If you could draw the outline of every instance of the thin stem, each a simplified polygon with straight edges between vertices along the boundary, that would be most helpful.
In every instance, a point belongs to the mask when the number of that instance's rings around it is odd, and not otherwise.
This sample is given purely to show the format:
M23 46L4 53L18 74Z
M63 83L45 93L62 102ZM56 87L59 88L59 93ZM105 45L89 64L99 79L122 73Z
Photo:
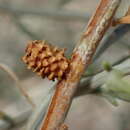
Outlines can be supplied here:
M2 63L0 63L0 69L5 70L3 71L7 72L8 75L15 81L17 85L16 85L20 92L32 106L35 107L35 105L32 100L26 92L22 86L18 78L14 72L6 65Z
M99 73L98 73L94 76L90 78L91 77L88 77L81 79L77 92L75 95L76 96L87 95L85 94L91 93L98 89L99 89L99 87L105 83L106 79L106 76L107 78L109 73L105 72L107 71L103 71ZM124 61L117 65L114 65L113 68L121 71L124 75L125 76L129 75L130 69L130 58L129 58L125 60Z
M115 24L112 26L116 26L120 24L130 24L130 15L126 15L128 16L125 16L119 19L115 20L113 24Z
M118 60L112 64L112 68L113 67L121 63L127 59L130 58L130 54L126 54L128 55L123 56ZM100 73L105 70L103 68L99 70L89 74L87 74L87 72L83 74L82 78L92 77L98 74L99 73Z
M124 56L118 60L119 61L114 62L112 66L113 66L117 65L121 63L127 59L129 59L130 58L130 54L126 54L128 55Z

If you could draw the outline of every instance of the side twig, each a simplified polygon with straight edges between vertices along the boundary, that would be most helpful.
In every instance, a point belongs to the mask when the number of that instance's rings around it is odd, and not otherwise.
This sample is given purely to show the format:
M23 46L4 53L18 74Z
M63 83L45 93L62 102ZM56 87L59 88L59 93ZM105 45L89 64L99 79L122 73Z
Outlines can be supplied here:
M112 67L122 63L124 61L130 58L130 53L129 53L125 55L124 55L119 59L112 64ZM89 74L85 73L82 75L82 79L90 77L90 78L103 71L104 71L104 68L102 68Z
M89 80L89 77L88 77L81 79L78 89L78 90L75 95L77 98L77 96L81 96L94 92L98 89L105 83L106 79L107 76L108 78L108 74L107 72L103 70L104 71L102 71L99 73L98 73L91 78L91 80ZM119 70L124 73L124 76L129 75L130 71L130 64L129 66L130 62L130 58L128 59L127 59L123 61L117 65L114 65L113 68Z
M90 21L88 25L87 29L81 38L81 39L79 43L74 50L71 60L70 69L68 73L65 78L58 82L55 93L53 97L47 113L44 121L42 122L40 130L55 130L59 128L62 124L64 120L70 105L73 97L77 88L77 86L84 71L88 66L91 62L93 55L95 52L98 45L104 34L111 24L112 19L120 2L120 0L101 0L100 4L97 9L95 14Z

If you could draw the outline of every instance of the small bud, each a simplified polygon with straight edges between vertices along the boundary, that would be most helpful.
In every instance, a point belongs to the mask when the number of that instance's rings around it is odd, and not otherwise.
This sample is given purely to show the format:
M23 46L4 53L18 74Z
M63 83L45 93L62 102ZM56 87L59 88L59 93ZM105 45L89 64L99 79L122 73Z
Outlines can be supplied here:
M112 70L112 67L109 62L104 61L102 64L104 69L105 70L109 72Z

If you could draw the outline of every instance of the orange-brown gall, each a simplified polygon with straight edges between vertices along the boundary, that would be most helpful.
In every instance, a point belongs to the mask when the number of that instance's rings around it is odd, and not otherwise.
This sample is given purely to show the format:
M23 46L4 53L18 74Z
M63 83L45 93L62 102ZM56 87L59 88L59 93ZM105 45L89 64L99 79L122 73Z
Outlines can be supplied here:
M64 56L65 49L61 49L57 47L53 46L49 44L45 41L37 40L34 41L30 41L28 44L27 49L26 47L26 52L25 56L23 56L22 60L27 64L27 68L33 70L31 71L38 73L36 74L44 78L45 77L46 77L50 80L61 79L65 76L65 74L67 71L68 70L70 61Z

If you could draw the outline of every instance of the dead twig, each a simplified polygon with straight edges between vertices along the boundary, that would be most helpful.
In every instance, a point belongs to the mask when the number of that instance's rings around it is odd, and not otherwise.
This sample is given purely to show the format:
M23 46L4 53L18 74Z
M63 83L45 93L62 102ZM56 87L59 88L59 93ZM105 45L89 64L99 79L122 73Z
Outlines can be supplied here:
M63 122L65 118L73 97L77 88L77 86L82 75L84 71L88 66L91 62L93 55L95 52L98 45L104 34L111 24L112 19L120 2L120 0L101 0L101 1L97 9L95 14L90 21L88 25L87 29L84 33L79 43L75 48L73 52L71 60L70 69L68 73L65 78L58 82L55 93L53 97L47 113L44 121L42 122L40 130L55 130L59 128L59 127Z
M130 24L130 15L126 16L125 16L121 18L116 21L115 20L115 25L122 24Z
M17 87L21 93L34 108L35 106L35 104L34 104L29 96L21 85L21 84L18 78L14 72L6 65L2 63L0 63L0 69L1 69L8 73L11 78L16 82L17 86Z

